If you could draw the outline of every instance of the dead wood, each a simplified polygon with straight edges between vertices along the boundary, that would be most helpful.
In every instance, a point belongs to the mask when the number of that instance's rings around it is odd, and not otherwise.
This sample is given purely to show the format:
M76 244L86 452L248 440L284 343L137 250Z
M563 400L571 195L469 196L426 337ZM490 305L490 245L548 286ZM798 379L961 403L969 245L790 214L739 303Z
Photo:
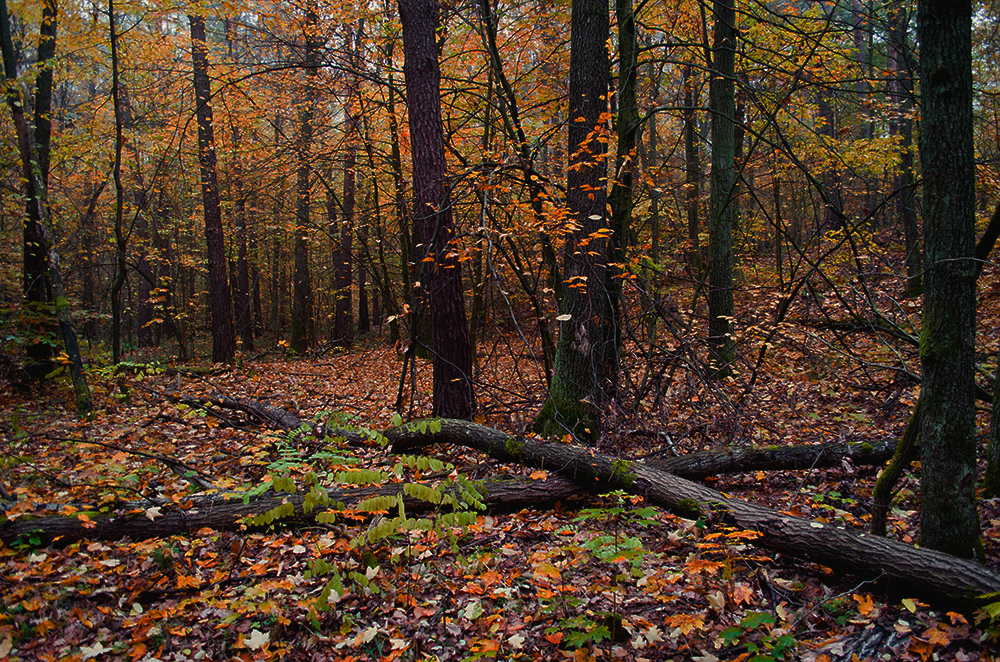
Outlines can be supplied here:
M768 470L799 470L815 468L837 466L849 459L855 466L870 465L882 465L892 457L896 444L896 440L884 440L871 443L863 442L837 443L799 446L734 448L706 451L675 457L653 457L642 460L648 466L691 479L703 478L711 475Z
M417 426L406 425L386 433L394 452L409 452L437 443L456 444L483 451L495 459L549 470L593 488L604 490L620 489L643 496L653 503L680 513L702 517L761 534L754 542L758 547L795 556L856 575L888 578L894 587L921 598L946 597L967 601L986 593L1000 591L1000 576L980 564L898 542L788 515L741 500L729 498L716 491L640 462L623 461L580 446L513 437L497 430L464 421L444 420L438 433L420 432Z

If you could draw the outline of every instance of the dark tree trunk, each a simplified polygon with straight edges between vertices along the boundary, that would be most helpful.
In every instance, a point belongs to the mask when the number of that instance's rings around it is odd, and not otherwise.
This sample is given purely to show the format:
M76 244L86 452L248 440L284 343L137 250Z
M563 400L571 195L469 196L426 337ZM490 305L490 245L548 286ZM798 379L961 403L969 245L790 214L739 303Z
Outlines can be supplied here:
M591 488L604 491L618 489L643 496L652 503L694 517L762 534L751 543L765 549L801 557L837 570L865 577L887 577L898 589L933 598L948 596L971 603L979 595L1000 590L1000 576L979 564L936 551L777 512L749 502L727 497L716 491L640 462L628 462L571 444L549 443L530 438L512 438L509 434L463 421L442 421L440 433L428 433L416 423L385 432L393 452L404 453L433 444L456 444L481 450L497 460L547 469Z
M624 265L632 226L634 173L638 171L636 149L642 125L637 98L638 51L636 21L631 0L616 0L615 6L618 28L618 53L617 96L618 108L616 125L617 145L614 176L608 200L611 214L611 234L604 272L610 320L603 320L601 344L607 348L604 359L605 367L603 377L606 400L618 400L618 376L622 338L622 301L623 267L614 265Z
M606 143L598 138L604 129L602 117L608 108L607 99L610 68L606 46L609 33L609 6L607 0L578 0L572 4L569 86L569 111L568 150L571 156L567 177L567 203L572 231L565 242L562 294L560 304L560 328L553 375L546 402L536 423L536 429L547 435L571 434L593 440L600 432L598 407L615 395L617 380L614 341L614 314L607 289L609 243L612 233L607 216L606 180Z
M197 113L199 158L209 274L209 295L213 344L212 355L213 362L230 362L235 354L235 343L221 211L220 197L217 180L217 157L215 145L204 16L191 14L189 18L192 44L192 55Z
M16 58L11 37L10 20L5 0L0 0L0 44L6 81L6 100L11 111L22 169L24 192L28 207L26 216L25 237L31 237L31 245L24 245L25 294L29 302L53 301L65 349L70 361L70 371L78 412L81 416L91 413L91 399L69 304L62 282L60 260L49 221L49 212L46 194L47 189L51 124L49 118L52 90L52 62L57 31L57 8L54 0L44 2L38 49L39 69L36 81L36 125L33 137L29 132L24 118L23 107L16 79ZM40 343L28 347L28 356L40 362L35 366L45 369L51 358L52 347ZM35 277L29 277L29 270L39 267L33 263L38 254L42 257L42 272ZM46 284L40 291L31 292L30 287L37 287L38 281ZM46 296L37 300L30 298L42 293Z
M404 69L413 166L414 224L422 255L419 265L422 272L420 287L425 293L423 299L430 306L434 354L433 363L433 415L469 419L474 409L471 357L458 248L453 242L454 225L446 167L440 99L440 73L436 50L437 4L432 0L400 0L399 5L403 28Z
M55 53L57 25L57 9L55 0L44 0L37 52L38 73L35 86L34 134L23 122L23 112L21 118L24 144L21 149L26 211L23 235L23 291L28 302L39 304L52 302L52 286L47 268L45 230L44 226L47 216L47 188L51 123L50 118L53 75L51 63ZM27 347L27 354L39 376L46 374L51 370L52 345L44 342L34 342ZM17 77L8 71L8 81Z
M737 221L735 199L735 85L735 50L736 34L734 0L714 0L713 5L714 27L710 89L711 130L712 138L711 205L709 234L708 298L709 320L708 341L710 354L709 358L711 373L718 377L730 374L735 357L735 315L733 283L734 255L734 235Z
M112 85L111 92L113 101L115 134L114 145L113 178L115 185L116 200L114 222L115 246L115 273L111 290L112 326L112 360L116 365L121 361L122 291L127 275L127 245L124 226L124 187L121 174L123 141L123 128L124 120L121 100L118 49L118 40L114 2L109 0L109 9L110 50L112 63Z
M974 398L975 342L975 176L973 137L973 100L971 48L972 9L970 0L921 0L918 9L918 29L921 56L920 69L922 97L920 149L924 183L924 310L920 346L923 380L921 389L922 421L920 433L922 453L922 487L921 545L965 557L973 556L978 544L979 531L975 497L976 453Z
M234 126L232 131L234 148L236 155L233 161L233 187L236 193L233 210L236 223L237 245L237 259L233 276L234 286L234 312L236 331L240 337L242 351L248 353L254 351L254 333L251 303L249 253L249 222L247 210L247 200L248 196L243 176L243 168L239 148L241 136L238 128Z

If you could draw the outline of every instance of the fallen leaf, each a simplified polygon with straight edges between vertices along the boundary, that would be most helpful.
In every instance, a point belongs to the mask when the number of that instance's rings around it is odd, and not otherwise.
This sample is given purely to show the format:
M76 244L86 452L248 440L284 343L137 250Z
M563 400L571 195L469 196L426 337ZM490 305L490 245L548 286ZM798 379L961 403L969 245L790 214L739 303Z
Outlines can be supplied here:
M270 641L270 636L268 633L264 633L256 629L253 629L249 637L244 637L243 643L245 647L252 649L257 649L262 647Z

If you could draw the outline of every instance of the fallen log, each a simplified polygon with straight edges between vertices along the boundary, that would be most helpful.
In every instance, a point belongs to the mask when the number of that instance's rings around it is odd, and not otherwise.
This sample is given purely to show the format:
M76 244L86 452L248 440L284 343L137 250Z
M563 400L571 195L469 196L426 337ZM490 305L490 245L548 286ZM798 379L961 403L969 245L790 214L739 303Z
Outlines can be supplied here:
M518 438L491 428L460 420L442 420L440 431L432 433L410 424L388 431L385 436L391 441L393 452L411 452L433 444L455 444L479 450L498 460L549 470L587 486L601 490L619 489L642 496L654 504L690 516L698 516L762 534L752 542L759 547L809 560L834 569L866 577L886 577L898 589L916 597L945 597L968 602L986 593L1000 592L1000 575L975 562L891 540L785 514L744 501L726 497L721 493L641 462L628 462L599 453L590 448L526 438Z
M181 534L207 528L226 530L237 529L242 518L267 512L287 500L295 506L295 515L282 521L286 525L312 524L313 518L302 512L303 494L266 494L243 503L241 494L216 494L194 496L181 507L171 503L151 502L123 509L117 516L88 513L90 523L74 517L48 516L0 523L0 540L9 545L19 540L45 545L56 541L65 544L82 539L114 540L127 537L134 540ZM685 456L651 460L646 462L672 473L696 478L730 472L775 469L801 469L837 465L848 457L856 464L881 464L891 455L894 442L886 441L871 445L860 443L754 449L729 449L722 451L706 451ZM546 481L514 480L492 480L481 484L484 502L489 512L507 512L532 507L543 507L574 498L586 498L589 489L569 479L552 476ZM239 408L264 414L274 427L296 429L302 424L298 418L279 409L263 409L257 401L230 401L227 408ZM399 494L399 486L389 485L377 490L330 490L331 500L353 504L371 496ZM428 504L411 499L406 507L415 513ZM192 404L220 404L220 398L192 400ZM360 435L338 430L329 433L351 439ZM147 515L149 506L159 509ZM594 484L590 489L602 489Z
M244 518L267 512L286 502L294 506L294 514L281 520L283 526L312 525L317 513L305 513L303 509L306 493L268 493L245 502L240 494L216 494L195 496L176 504L172 502L152 501L139 507L124 508L116 515L88 514L88 521L72 516L53 515L36 518L23 517L0 523L0 541L9 546L20 543L42 546L54 543L67 544L79 540L116 540L126 538L138 540L195 532L201 529L228 530L239 528ZM551 506L557 503L586 497L588 491L569 479L552 476L543 481L525 478L488 480L476 485L489 512L509 512L527 508ZM332 503L340 502L350 506L375 496L393 496L403 493L403 482L375 488L353 488L327 491ZM407 511L414 514L425 512L435 507L428 502L403 495Z
M883 440L872 443L866 442L835 443L816 445L733 448L706 451L674 457L656 457L643 460L646 465L677 475L692 479L704 478L713 475L764 470L799 470L815 468L837 466L849 459L856 466L866 465L871 466L882 465L892 457L897 444L896 440Z

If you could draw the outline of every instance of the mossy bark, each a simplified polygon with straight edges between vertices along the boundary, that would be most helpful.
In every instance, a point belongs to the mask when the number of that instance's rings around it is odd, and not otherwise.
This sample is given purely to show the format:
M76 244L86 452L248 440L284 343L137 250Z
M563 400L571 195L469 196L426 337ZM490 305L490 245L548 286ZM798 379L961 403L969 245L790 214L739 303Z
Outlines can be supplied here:
M976 475L976 452L974 406L975 281L978 269L974 258L975 240L975 174L973 136L971 37L972 20L970 1L926 0L918 4L918 32L921 49L920 71L922 95L920 150L924 182L924 310L920 341L923 376L921 395L922 418L920 430L922 457L922 480L921 545L967 558L975 553L979 538L975 491Z

